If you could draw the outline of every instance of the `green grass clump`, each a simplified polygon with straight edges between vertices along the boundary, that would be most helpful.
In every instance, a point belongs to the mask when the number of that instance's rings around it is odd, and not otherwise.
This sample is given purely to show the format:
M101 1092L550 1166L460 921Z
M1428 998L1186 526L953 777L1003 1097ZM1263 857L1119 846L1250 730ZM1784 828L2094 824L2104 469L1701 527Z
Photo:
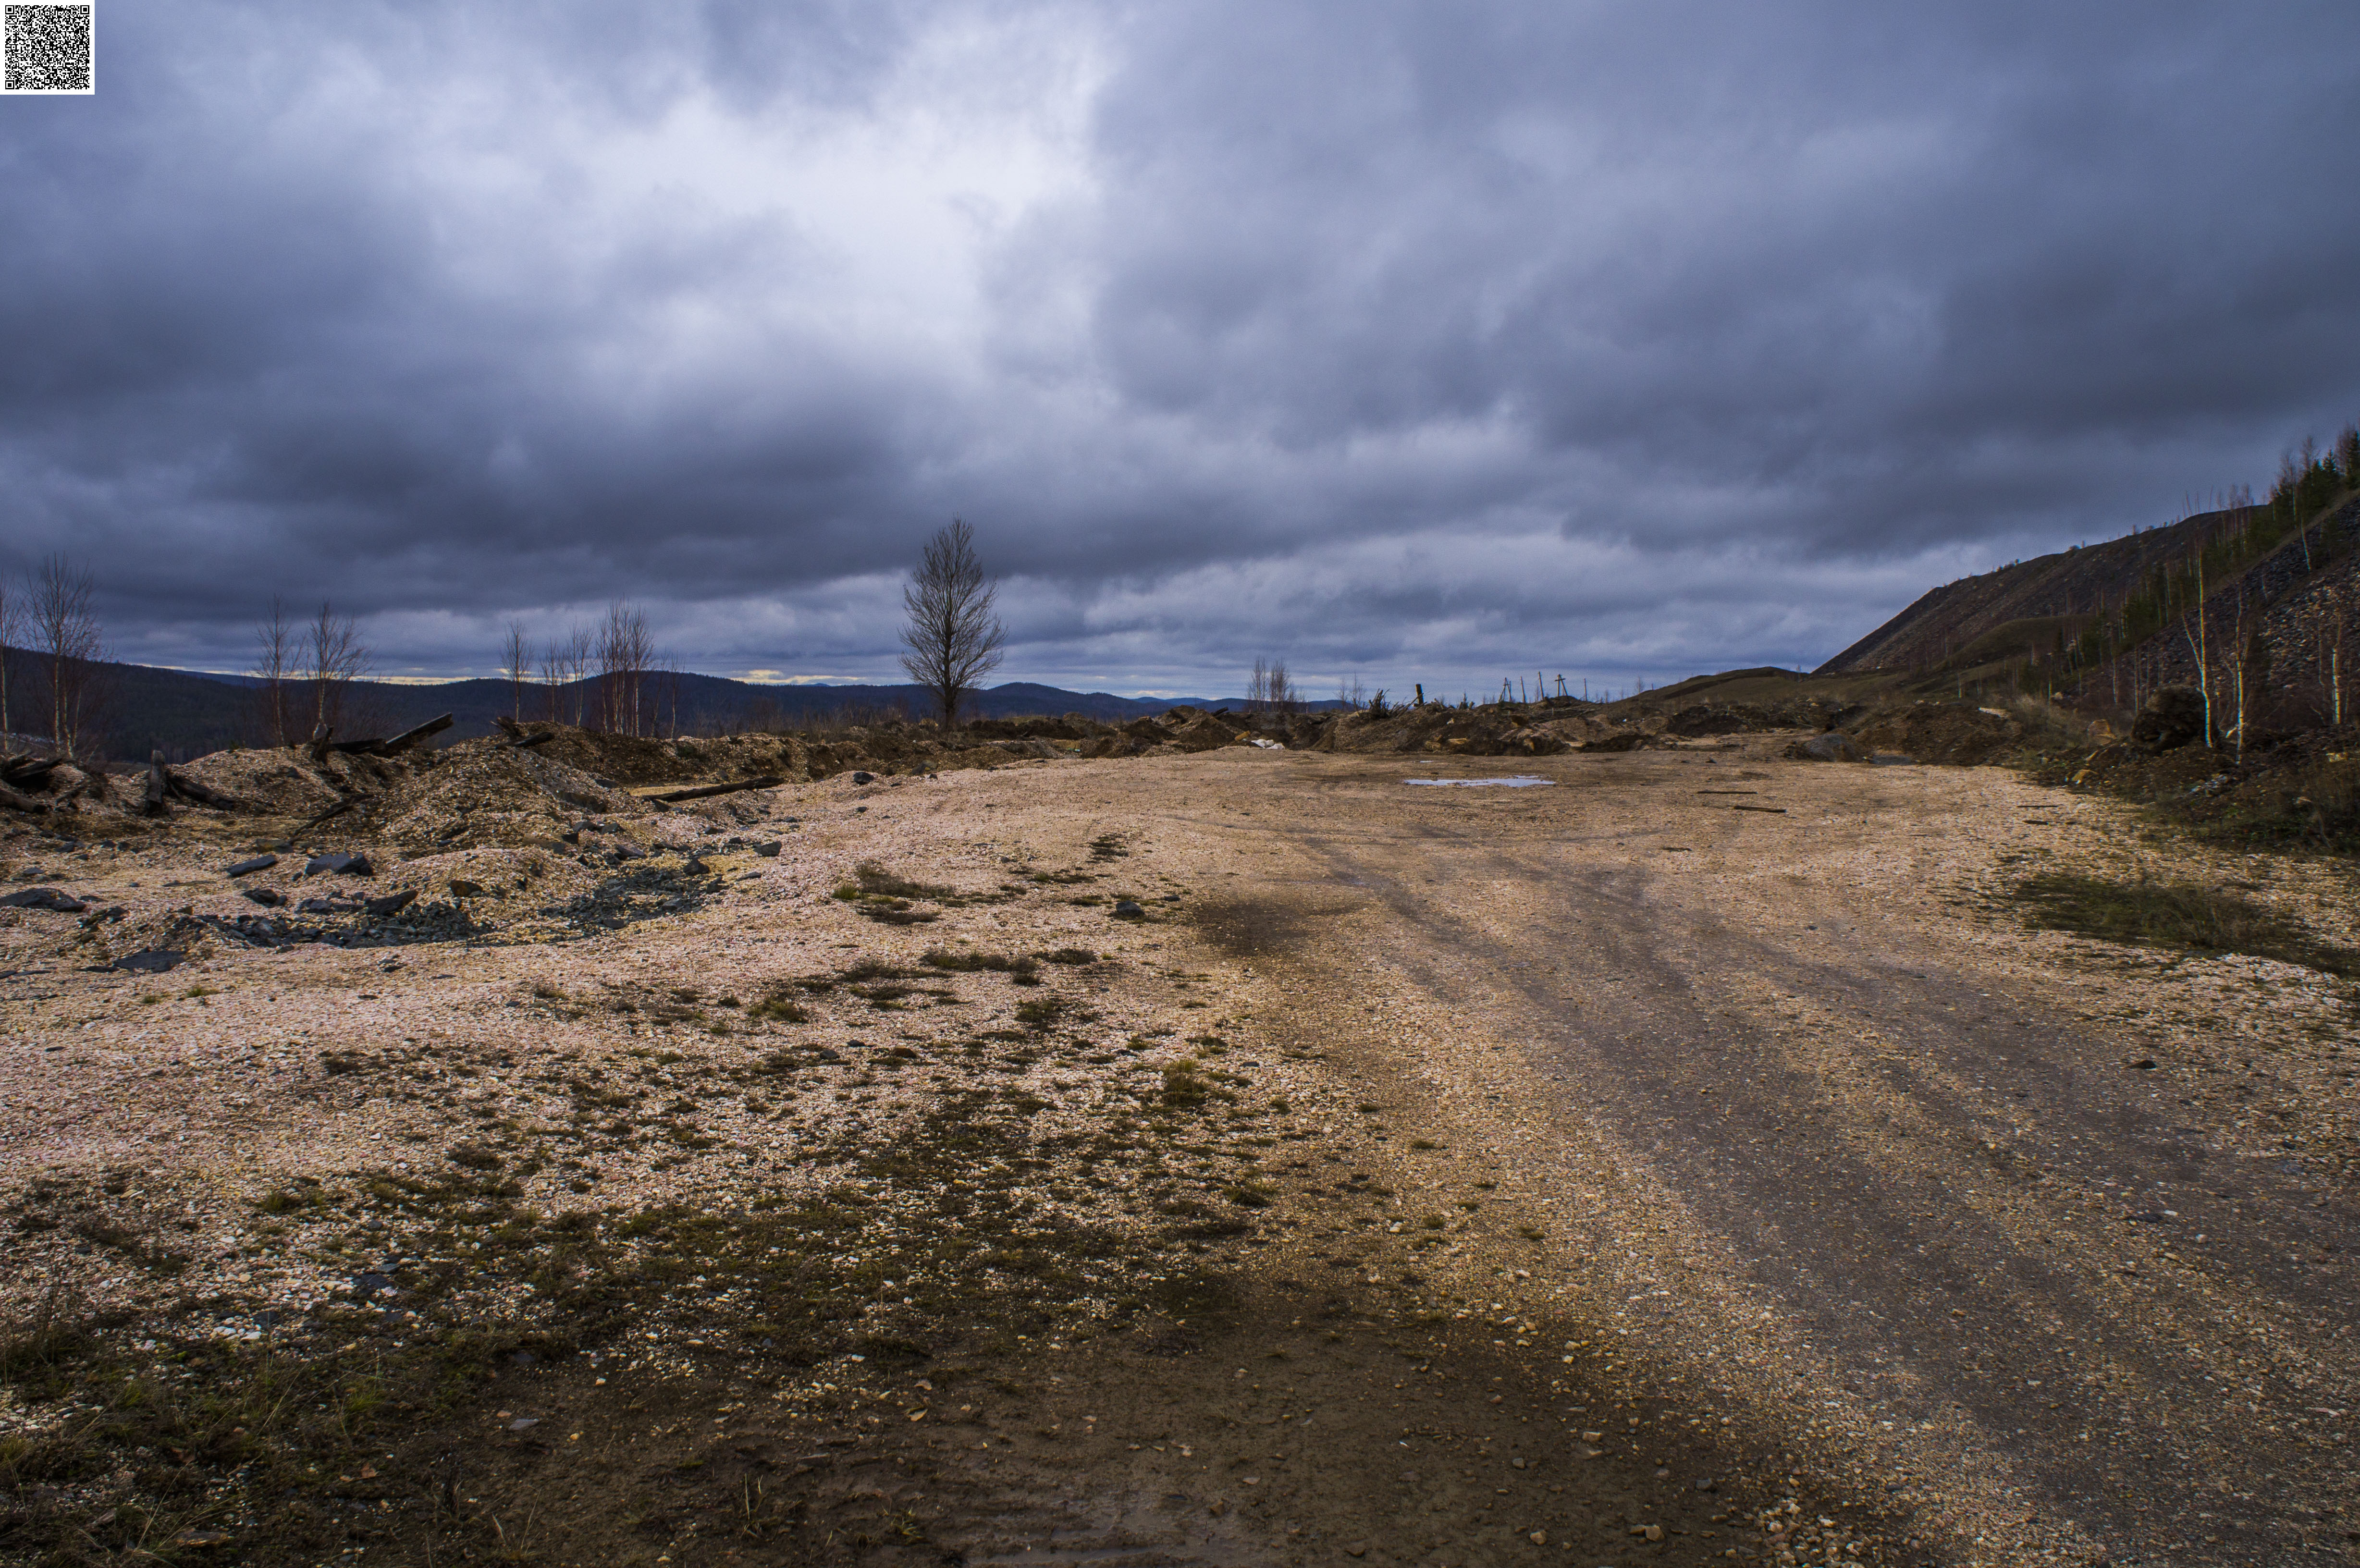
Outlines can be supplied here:
M2059 872L2032 877L2017 885L2014 896L2027 907L2027 924L2129 944L2249 954L2298 964L2342 975L2360 975L2360 953L2321 942L2300 924L2234 892L2191 884L2144 878L2126 882Z

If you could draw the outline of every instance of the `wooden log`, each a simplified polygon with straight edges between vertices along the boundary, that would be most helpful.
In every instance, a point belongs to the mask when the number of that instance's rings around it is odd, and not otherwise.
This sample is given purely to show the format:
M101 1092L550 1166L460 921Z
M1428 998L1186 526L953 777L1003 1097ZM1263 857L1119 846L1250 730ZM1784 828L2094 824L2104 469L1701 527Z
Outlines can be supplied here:
M35 813L49 813L52 809L49 802L32 799L5 785L0 783L0 803L19 811Z
M641 794L637 799L660 804L666 804L718 796L752 789L774 788L784 782L782 776L761 776L732 782Z
M520 725L516 720L505 715L495 715L493 722L499 730L512 740L519 739L525 733Z
M166 774L167 786L171 793L198 804L224 811L235 811L241 802L182 775L167 769Z
M0 762L0 781L15 785L30 785L43 779L60 763L59 758L38 758L27 753Z
M324 766L331 747L332 726L322 723L315 728L307 747L312 761L317 765Z
M348 798L338 802L298 824L288 836L291 839L349 810L357 802L355 798Z

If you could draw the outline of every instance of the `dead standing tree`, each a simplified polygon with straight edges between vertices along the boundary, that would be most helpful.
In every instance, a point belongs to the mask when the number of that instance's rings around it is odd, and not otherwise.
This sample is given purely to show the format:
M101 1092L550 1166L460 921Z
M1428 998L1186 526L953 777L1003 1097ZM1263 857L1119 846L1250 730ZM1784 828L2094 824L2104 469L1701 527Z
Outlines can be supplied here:
M512 687L512 717L520 722L523 718L525 689L532 674L532 657L524 624L519 620L511 620L507 626L502 669Z
M955 726L960 702L1001 659L1006 630L994 613L996 584L986 575L974 551L972 528L956 518L927 540L920 566L903 590L907 621L901 636L906 649L900 660L913 681L931 693L945 734Z
M0 737L13 734L10 709L10 692L9 679L16 644L23 633L24 596L14 589L5 573L0 573Z
M288 682L294 673L298 653L296 629L287 617L283 601L274 595L268 618L257 624L255 631L257 657L252 673L257 681L255 695L261 739L270 746L282 747L290 744L288 729Z
M597 636L596 651L599 671L599 700L603 728L611 733L639 736L644 723L655 717L646 702L645 681L654 659L652 641L643 615L624 599L611 604L606 623Z
M104 641L92 605L94 584L87 569L65 557L51 554L29 575L26 593L26 617L45 689L42 694L50 724L49 740L56 754L70 760L82 760L95 743Z
M369 653L359 638L354 617L335 614L330 602L324 600L306 630L305 678L313 688L314 722L313 739L320 742L344 722L344 710L349 686L365 676L369 665Z

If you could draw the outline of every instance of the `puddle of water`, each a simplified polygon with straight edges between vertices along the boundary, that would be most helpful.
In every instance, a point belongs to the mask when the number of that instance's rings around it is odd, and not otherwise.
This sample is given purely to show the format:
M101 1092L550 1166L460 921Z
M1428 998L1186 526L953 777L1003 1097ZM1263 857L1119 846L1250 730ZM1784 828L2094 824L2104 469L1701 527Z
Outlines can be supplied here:
M1484 787L1488 786L1520 788L1554 784L1555 780L1531 776L1464 779L1414 779L1403 780L1407 785L1437 787Z

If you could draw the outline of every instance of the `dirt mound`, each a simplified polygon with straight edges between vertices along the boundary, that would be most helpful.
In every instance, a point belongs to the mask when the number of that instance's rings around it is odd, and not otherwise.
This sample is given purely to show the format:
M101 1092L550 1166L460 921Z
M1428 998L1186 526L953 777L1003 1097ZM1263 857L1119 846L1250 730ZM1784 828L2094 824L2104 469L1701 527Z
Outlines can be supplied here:
M1993 761L2020 746L2026 736L2026 725L2014 716L1961 703L1925 702L1876 714L1852 731L1854 738L1871 752L1904 754L1919 762L1972 767Z
M538 747L521 748L490 741L467 743L434 756L430 766L388 790L375 814L386 840L408 851L555 843L560 834L586 815L639 815L652 809L626 792L604 786L589 774Z
M1765 703L1705 702L1672 711L1665 715L1665 730L1684 738L1795 729L1822 730L1838 722L1842 711L1837 705L1815 699L1799 698L1789 701Z
M1342 752L1396 752L1490 757L1553 755L1569 751L1606 731L1593 717L1557 704L1534 703L1455 708L1437 705L1340 714L1320 722L1318 737L1306 743L1316 749Z
M200 757L177 770L211 789L235 800L243 807L275 815L307 817L333 807L344 796L343 775L331 765L315 764L307 753L295 747L220 751Z

